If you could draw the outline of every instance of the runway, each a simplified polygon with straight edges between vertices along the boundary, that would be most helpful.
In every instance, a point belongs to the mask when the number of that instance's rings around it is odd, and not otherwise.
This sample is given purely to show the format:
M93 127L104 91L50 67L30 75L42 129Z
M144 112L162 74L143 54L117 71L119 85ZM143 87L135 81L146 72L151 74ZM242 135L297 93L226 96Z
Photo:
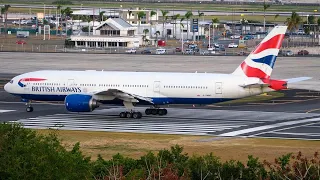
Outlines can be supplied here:
M96 110L90 113L71 113L66 111L63 105L39 104L34 105L35 110L32 114L24 111L24 104L20 103L1 103L0 105L0 115L2 121L18 122L23 124L26 128L39 129L56 128L68 130L104 131L111 132L124 132L147 133L196 135L211 135L214 137L247 137L270 138L298 139L313 140L320 140L320 113L298 113L276 112L249 111L237 110L228 110L180 108L168 108L168 116L145 116L141 119L122 119L117 116L124 108L111 106ZM136 109L144 112L144 107L140 107Z
M199 135L210 135L214 137L246 137L320 140L320 93L315 91L301 90L287 90L284 97L263 102L201 106L168 106L168 116L145 116L141 119L122 119L117 116L124 108L116 106L103 106L90 113L73 113L67 112L62 104L34 104L35 111L31 113L25 112L25 105L19 99L12 96L0 89L0 121L21 122L25 127L38 129L55 128L81 130L124 132ZM17 74L42 69L73 69L77 70L90 69L118 70L161 71L179 71L184 72L193 71L229 73L233 71L240 63L244 57L232 57L217 59L210 57L202 57L198 60L193 57L168 56L164 58L160 56L132 56L126 59L119 55L109 56L80 54L48 54L16 53L12 54L2 53L4 59L0 71L5 74L0 74L0 86ZM314 58L297 59L278 58L274 73L276 77L285 78L301 76L312 76L313 80L304 82L298 86L319 89L318 74L319 61ZM137 109L144 113L144 106ZM23 58L23 62L16 60Z

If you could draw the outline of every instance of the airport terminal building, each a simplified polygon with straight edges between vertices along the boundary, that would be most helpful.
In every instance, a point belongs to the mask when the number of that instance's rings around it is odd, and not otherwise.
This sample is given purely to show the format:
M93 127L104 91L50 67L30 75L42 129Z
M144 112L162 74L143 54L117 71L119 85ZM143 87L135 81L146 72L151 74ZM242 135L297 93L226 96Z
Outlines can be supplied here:
M141 37L135 36L137 28L128 23L121 18L110 18L93 28L92 35L73 35L70 37L71 41L75 43L75 47L82 48L80 47L87 48L116 48L123 47L123 48L130 47L128 48L134 47L138 47L141 43Z

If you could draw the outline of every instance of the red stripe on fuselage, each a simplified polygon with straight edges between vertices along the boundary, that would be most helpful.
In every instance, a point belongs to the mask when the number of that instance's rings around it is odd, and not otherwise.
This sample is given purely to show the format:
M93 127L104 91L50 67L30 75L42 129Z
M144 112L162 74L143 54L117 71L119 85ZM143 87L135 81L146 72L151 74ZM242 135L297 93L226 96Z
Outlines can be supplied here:
M280 48L282 44L283 39L285 35L283 34L278 34L267 41L260 44L259 45L254 51L253 54L257 54L267 49L280 49Z
M32 81L43 81L47 79L37 78L24 78L19 81L27 81L25 82Z
M269 76L261 70L257 68L253 68L253 67L247 65L245 61L241 64L241 67L243 71L246 75L248 77L256 77L262 79L268 79L271 77Z

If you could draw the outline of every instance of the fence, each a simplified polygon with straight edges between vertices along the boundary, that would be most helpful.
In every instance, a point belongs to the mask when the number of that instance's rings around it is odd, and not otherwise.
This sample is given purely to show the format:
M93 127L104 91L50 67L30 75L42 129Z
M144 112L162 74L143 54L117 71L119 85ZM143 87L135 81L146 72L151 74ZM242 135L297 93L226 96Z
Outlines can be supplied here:
M94 53L105 54L127 54L126 52L127 48L116 47L114 48L71 48L64 45L59 45L37 44L0 44L0 52L22 52L55 53L89 53L96 54ZM294 54L294 56L297 56L298 51L302 50L306 50L309 52L309 56L320 56L320 46L300 46L294 47L283 47L282 50L291 50ZM252 49L253 48L248 49L236 48L226 48L226 51L215 51L215 53L208 52L204 55L225 55L230 56L239 55L239 52L244 51L248 53L246 54L240 54L243 55L247 55ZM162 47L167 50L165 54L180 55L184 54L181 52L176 52L174 47ZM142 48L138 48L136 54L141 54L142 51L147 49L151 50L151 54L155 54L157 47L144 47ZM202 51L203 52L207 50L207 48L203 48L198 51L193 55L203 55ZM281 56L281 54L278 55Z

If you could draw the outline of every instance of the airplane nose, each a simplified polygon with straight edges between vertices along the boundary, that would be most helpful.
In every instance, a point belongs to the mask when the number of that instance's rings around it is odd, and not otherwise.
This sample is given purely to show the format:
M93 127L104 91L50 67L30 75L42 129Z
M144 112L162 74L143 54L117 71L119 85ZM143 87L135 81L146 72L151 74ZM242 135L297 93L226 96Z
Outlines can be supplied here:
M8 82L6 85L5 83L4 89L7 93L8 91L8 85L9 87Z

